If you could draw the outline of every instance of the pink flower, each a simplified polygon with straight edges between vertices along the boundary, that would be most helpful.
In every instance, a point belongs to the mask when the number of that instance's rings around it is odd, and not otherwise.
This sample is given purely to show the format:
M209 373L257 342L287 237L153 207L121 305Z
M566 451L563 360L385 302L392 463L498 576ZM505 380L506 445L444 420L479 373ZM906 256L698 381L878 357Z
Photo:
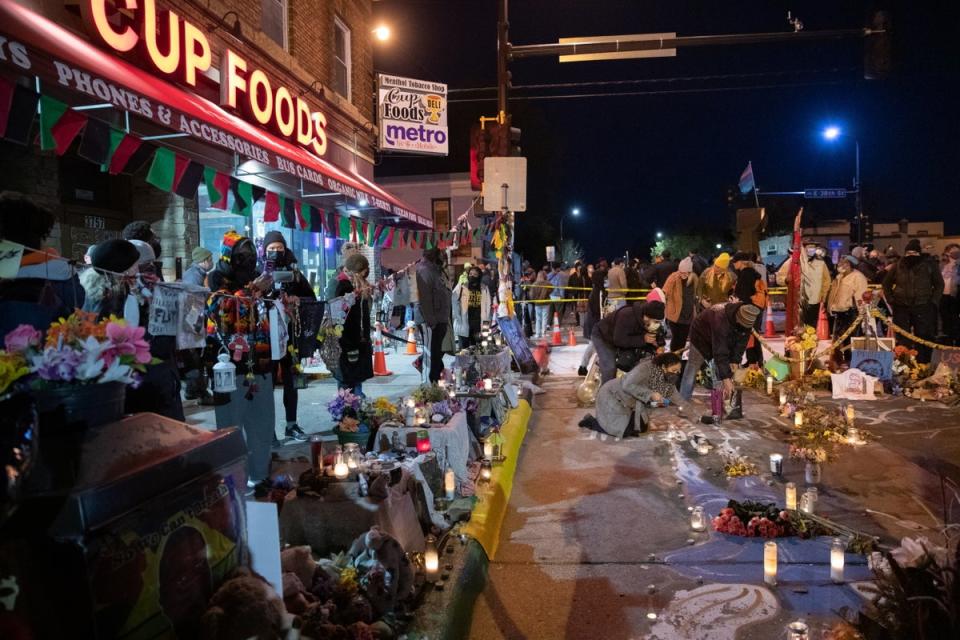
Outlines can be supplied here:
M115 357L131 356L135 363L145 364L151 362L150 346L144 338L145 328L128 326L124 323L110 322L106 328L106 334L110 345L104 352L104 357L109 363Z
M30 348L39 346L42 339L42 333L29 325L21 324L15 329L7 334L4 339L4 343L7 351L12 352L22 353Z

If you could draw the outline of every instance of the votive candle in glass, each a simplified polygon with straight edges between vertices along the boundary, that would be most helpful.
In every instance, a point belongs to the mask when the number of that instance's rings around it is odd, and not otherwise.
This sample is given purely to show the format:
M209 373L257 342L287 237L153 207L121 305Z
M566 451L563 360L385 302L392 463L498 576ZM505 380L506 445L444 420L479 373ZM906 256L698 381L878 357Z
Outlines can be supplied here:
M791 510L796 510L797 506L797 491L795 483L791 482L787 482L785 488L785 499L786 509Z
M840 538L835 538L832 543L831 548L830 563L831 569L830 574L832 582L841 584L844 580L845 546Z
M763 562L764 576L765 583L769 585L777 585L777 572L778 550L777 543L773 541L767 541L764 546Z

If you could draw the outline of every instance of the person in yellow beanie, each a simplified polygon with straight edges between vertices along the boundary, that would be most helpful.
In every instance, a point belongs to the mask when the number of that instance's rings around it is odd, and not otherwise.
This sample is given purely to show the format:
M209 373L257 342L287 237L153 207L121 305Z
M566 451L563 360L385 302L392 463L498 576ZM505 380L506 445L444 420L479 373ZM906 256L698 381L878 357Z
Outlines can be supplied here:
M730 263L731 257L728 253L724 252L716 257L712 266L703 271L698 283L697 296L702 306L707 307L727 302L734 287L735 283L733 275L728 268Z

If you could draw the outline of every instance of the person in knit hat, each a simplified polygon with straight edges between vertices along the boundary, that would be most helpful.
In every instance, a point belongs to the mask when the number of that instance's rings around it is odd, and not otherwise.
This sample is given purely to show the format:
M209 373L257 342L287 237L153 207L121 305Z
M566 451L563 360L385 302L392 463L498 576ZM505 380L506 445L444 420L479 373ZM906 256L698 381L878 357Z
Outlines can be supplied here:
M893 323L927 341L932 341L937 331L938 308L944 289L944 282L939 265L928 256L922 254L920 241L912 238L906 245L904 255L886 275L883 281L883 287L886 300L893 306ZM928 364L931 358L931 348L907 339L898 334L896 343L918 350L917 362Z
M826 309L830 325L831 333L834 339L846 331L851 324L857 320L864 293L868 290L868 282L866 277L856 268L860 260L851 254L840 259L837 266L838 274L832 284L826 300ZM843 359L849 359L849 351L837 351L834 356ZM843 344L849 344L849 337ZM857 331L852 335L858 335Z
M690 344L687 364L684 370L680 387L680 395L688 401L692 398L696 375L704 363L712 361L713 369L716 373L716 383L722 386L725 397L731 397L734 390L733 371L740 366L751 331L760 313L760 308L748 303L732 302L722 305L716 305L704 310L694 319L690 331Z
M635 301L631 304L605 316L594 325L591 341L596 354L602 382L606 382L615 378L617 369L628 371L641 359L660 352L665 342L665 333L663 326L665 308L662 302ZM621 357L626 354L619 352L629 352L630 358Z
M184 283L200 287L205 286L207 274L213 267L213 259L212 252L202 246L196 246L191 253L191 266L184 272L182 280Z
M670 351L677 351L683 349L687 341L690 327L697 310L696 293L698 289L698 278L693 271L693 263L689 256L680 261L677 270L668 276L663 286L663 292L666 298L666 318L671 334Z
M336 298L352 293L356 296L344 321L342 334L339 340L341 351L339 364L338 381L340 388L350 390L359 395L363 393L362 386L363 382L373 377L373 352L371 338L372 285L367 281L370 272L368 259L361 253L352 253L345 258L342 271L337 277Z
M712 265L703 271L699 279L697 297L702 307L707 307L728 302L734 288L734 277L729 268L731 260L730 254L723 252L716 257Z

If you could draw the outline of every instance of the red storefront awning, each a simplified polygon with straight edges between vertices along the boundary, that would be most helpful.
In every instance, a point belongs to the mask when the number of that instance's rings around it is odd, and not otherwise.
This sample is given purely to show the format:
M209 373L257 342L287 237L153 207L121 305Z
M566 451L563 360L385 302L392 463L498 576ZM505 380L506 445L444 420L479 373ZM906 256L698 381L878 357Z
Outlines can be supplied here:
M72 90L88 96L93 100L107 102L171 130L220 147L287 173L331 192L337 192L358 203L362 202L426 228L432 228L432 220L423 216L368 179L340 168L295 145L228 112L215 103L178 87L100 49L48 19L9 0L0 0L0 33L7 38L7 48L18 42L24 47L27 66L23 64L22 56L0 56L0 67L17 74L36 76L65 90Z

